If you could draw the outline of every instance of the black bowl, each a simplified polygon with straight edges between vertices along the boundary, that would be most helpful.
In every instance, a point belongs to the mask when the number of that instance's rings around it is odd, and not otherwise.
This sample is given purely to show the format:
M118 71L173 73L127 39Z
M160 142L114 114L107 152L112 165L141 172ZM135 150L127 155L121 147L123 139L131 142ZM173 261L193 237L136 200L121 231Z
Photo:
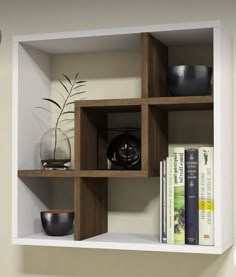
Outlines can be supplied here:
M51 236L63 236L71 234L73 229L74 215L74 211L68 210L49 210L47 211L42 211L41 214L41 219L42 225L46 233Z
M209 91L212 73L212 68L202 65L178 65L174 66L169 66L167 70L167 82L169 90L170 95L175 96L196 96L205 95L209 94Z

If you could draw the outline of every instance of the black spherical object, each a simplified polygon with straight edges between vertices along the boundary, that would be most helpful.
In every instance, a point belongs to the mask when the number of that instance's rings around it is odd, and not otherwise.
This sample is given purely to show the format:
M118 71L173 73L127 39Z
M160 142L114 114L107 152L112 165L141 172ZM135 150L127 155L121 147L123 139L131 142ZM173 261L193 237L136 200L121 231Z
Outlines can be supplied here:
M72 232L73 228L74 216L74 211L66 210L50 210L46 211L42 211L41 214L41 221L44 229L47 234L51 236L63 236L68 235Z
M205 95L209 94L209 90L212 73L212 68L202 65L177 65L175 66L169 66L167 70L167 80L169 92L172 96L196 96Z
M116 166L126 169L138 169L140 168L141 160L141 149L140 140L136 137L132 135L128 134L121 134L123 135L116 136L111 142L108 148L107 152L107 156L111 163Z

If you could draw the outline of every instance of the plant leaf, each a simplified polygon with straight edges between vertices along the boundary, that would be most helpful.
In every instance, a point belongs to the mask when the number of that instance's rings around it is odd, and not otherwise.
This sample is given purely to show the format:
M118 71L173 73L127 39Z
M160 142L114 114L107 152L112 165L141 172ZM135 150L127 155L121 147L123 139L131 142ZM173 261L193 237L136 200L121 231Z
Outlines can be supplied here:
M74 90L81 87L84 87L86 85L79 85L73 88Z
M64 120L60 120L59 123L66 121L74 121L74 119L62 119Z
M63 74L63 75L67 80L70 84L72 84L70 79L69 79L67 75Z
M77 81L76 84L85 83L87 81Z
M63 112L62 114L66 114L73 113L74 114L76 112L72 111L65 111L67 112Z
M79 74L79 72L77 72L77 74L75 76L75 80L76 80Z
M41 109L45 110L49 112L50 112L52 111L43 107L36 107L34 108Z
M67 105L74 104L76 102L72 101L74 102L69 102L65 104Z
M55 101L51 99L47 98L44 98L42 99L50 102L54 104L60 109L61 109L61 106Z
M59 79L60 82L68 94L69 94L69 92L67 88L61 80Z
M69 97L73 97L73 96L85 93L87 91L81 91L83 92L79 92L75 93Z

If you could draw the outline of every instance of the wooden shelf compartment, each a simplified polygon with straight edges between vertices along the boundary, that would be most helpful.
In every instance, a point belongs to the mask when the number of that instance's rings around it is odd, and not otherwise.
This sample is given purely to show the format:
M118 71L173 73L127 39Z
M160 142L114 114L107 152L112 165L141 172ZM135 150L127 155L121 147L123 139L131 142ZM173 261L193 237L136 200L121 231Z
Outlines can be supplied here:
M118 106L119 100L105 101L108 105L102 105L104 100L92 101L92 104L88 101L81 103L75 107L75 137L77 142L75 146L75 162L77 170L89 177L90 172L94 176L100 176L114 177L118 175L121 176L135 176L133 177L157 176L159 171L159 161L167 156L168 146L168 141L166 129L168 125L168 114L164 111L156 111L147 105L143 98L139 100L139 105L134 105L132 111L125 105ZM107 169L107 157L108 137L98 130L105 129L111 124L117 124L118 121L119 127L130 127L130 124L136 124L132 127L140 127L141 151L141 166L140 173L137 171L133 172L124 171L124 173L115 171L108 173L110 172L103 171ZM110 106L112 102L114 105ZM120 116L120 111L122 115Z
M175 65L204 65L213 67L213 32L209 30L207 35L209 39L203 43L191 40L186 44L172 42L165 38L166 34L143 33L142 36L142 96L144 98L160 97L165 97L169 96L168 86L166 78L166 73L168 66ZM213 86L210 85L209 94L213 94ZM180 109L185 107L180 105ZM191 37L190 32L187 36ZM193 108L197 108L196 104ZM214 75L214 70L212 76Z
M113 169L108 167L107 154L107 149L109 144L113 137L123 134L126 128L131 128L132 135L136 136L139 139L141 139L141 151L143 151L142 144L142 120L141 105L134 105L130 111L130 106L123 105L119 106L102 106L100 105L96 106L96 100L92 106L76 106L75 111L75 139L77 143L75 145L75 166L77 170L92 170L90 171ZM141 168L140 170L145 170L145 168ZM89 100L85 102L89 104ZM101 103L103 102L99 101L97 102Z

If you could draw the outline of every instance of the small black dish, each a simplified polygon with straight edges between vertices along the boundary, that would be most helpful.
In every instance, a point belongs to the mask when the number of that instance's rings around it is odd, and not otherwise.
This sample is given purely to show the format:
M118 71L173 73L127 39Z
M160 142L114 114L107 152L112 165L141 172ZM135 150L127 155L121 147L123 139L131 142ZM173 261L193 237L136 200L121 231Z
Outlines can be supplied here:
M175 96L200 96L209 94L209 91L212 73L212 68L207 66L201 65L177 65L168 67L166 77L170 95Z
M46 233L51 236L63 236L71 234L73 229L74 215L74 211L70 210L49 210L47 211L42 211L41 214L41 219L42 225Z

